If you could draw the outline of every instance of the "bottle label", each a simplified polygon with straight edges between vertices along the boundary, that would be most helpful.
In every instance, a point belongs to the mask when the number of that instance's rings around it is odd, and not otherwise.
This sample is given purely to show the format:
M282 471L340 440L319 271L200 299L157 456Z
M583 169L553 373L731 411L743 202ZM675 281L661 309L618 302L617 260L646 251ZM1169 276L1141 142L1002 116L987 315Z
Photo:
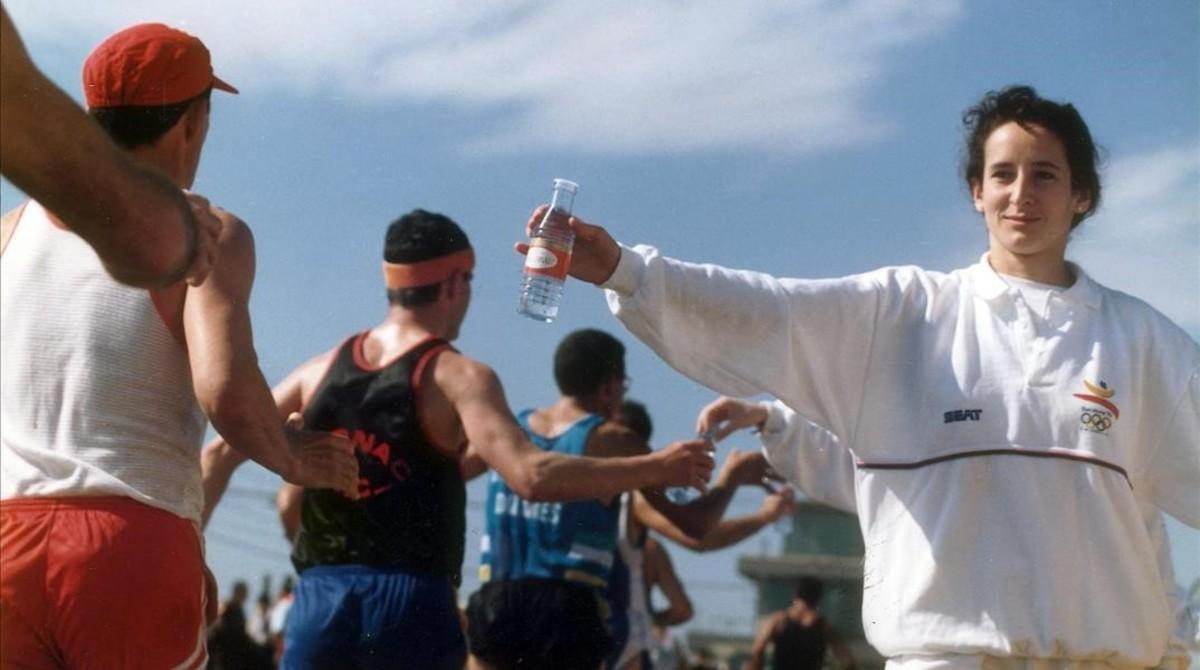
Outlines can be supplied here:
M531 248L526 256L524 270L526 274L533 274L550 277L565 281L568 273L570 261L570 250L561 244L541 238L536 238L530 241Z

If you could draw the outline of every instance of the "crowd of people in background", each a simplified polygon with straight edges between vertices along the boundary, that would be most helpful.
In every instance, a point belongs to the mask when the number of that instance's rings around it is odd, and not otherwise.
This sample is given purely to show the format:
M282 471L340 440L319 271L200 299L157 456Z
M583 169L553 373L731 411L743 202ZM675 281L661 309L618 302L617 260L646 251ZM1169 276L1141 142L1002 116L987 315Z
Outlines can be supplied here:
M672 670L758 670L768 667L808 670L826 667L831 660L842 670L849 670L857 666L841 635L821 613L820 604L823 585L815 576L799 578L794 600L787 609L765 616L745 665L732 666L707 648L692 649L673 628L689 619L691 613L655 620L649 631L651 636L637 667L645 669ZM232 584L228 596L221 600L218 618L208 629L208 670L272 670L280 667L287 616L292 602L293 575L286 575L276 593L271 590L271 576L263 576L258 594L251 600L247 582L239 580ZM657 587L653 577L648 577L644 583L647 590ZM606 662L605 668L631 667L621 663ZM774 665L765 665L769 658Z
M293 576L284 576L279 591L272 593L270 576L264 576L259 592L251 602L249 588L245 581L235 581L227 598L221 601L217 620L209 628L207 634L209 659L207 667L214 670L260 670L278 667L283 647L283 635L292 601Z

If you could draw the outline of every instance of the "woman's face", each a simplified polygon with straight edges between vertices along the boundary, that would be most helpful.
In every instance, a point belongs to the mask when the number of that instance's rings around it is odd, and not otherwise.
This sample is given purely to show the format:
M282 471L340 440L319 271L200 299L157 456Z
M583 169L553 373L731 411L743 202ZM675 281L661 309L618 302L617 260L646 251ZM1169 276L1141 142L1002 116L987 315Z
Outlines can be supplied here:
M1008 122L996 128L985 141L982 179L971 186L975 207L984 216L989 234L989 260L998 272L1056 283L1065 269L1065 251L1073 218L1088 209L1090 197L1072 192L1070 170L1062 142L1056 135L1037 125L1022 126L1015 122Z

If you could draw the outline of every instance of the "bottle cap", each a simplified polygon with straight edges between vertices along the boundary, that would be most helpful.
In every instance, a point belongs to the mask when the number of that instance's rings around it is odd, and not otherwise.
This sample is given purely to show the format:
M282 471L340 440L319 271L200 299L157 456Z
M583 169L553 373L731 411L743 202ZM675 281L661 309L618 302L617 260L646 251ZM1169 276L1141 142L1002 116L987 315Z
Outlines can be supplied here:
M558 178L553 180L553 189L562 189L568 191L573 194L577 192L579 187L577 183L566 179Z

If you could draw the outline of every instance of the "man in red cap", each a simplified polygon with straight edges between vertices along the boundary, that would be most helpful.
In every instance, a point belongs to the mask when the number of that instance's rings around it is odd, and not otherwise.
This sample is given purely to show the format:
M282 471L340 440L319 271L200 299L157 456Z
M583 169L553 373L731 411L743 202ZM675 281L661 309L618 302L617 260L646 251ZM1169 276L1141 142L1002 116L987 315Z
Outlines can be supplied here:
M357 494L357 466L349 440L285 428L255 359L248 306L254 268L254 243L247 225L221 208L209 208L220 223L217 259L209 279L198 287L179 283L147 291L118 284L107 274L97 253L37 201L22 207L4 253L0 307L0 535L5 561L0 566L0 656L28 667L203 667L205 663L205 572L199 525L203 502L199 457L206 416L233 447L295 484ZM210 90L236 91L213 75L208 49L195 37L160 24L142 24L117 33L98 46L84 63L83 82L90 115L135 161L161 171L180 189L191 187L208 130Z
M211 267L220 222L208 213L202 200L184 193L162 174L130 159L87 117L69 97L42 75L31 61L10 18L0 6L0 171L16 185L56 214L65 225L93 246L109 273L123 283L147 288L172 284L183 278L194 285L202 282ZM5 217L0 242L1 251L15 217Z

